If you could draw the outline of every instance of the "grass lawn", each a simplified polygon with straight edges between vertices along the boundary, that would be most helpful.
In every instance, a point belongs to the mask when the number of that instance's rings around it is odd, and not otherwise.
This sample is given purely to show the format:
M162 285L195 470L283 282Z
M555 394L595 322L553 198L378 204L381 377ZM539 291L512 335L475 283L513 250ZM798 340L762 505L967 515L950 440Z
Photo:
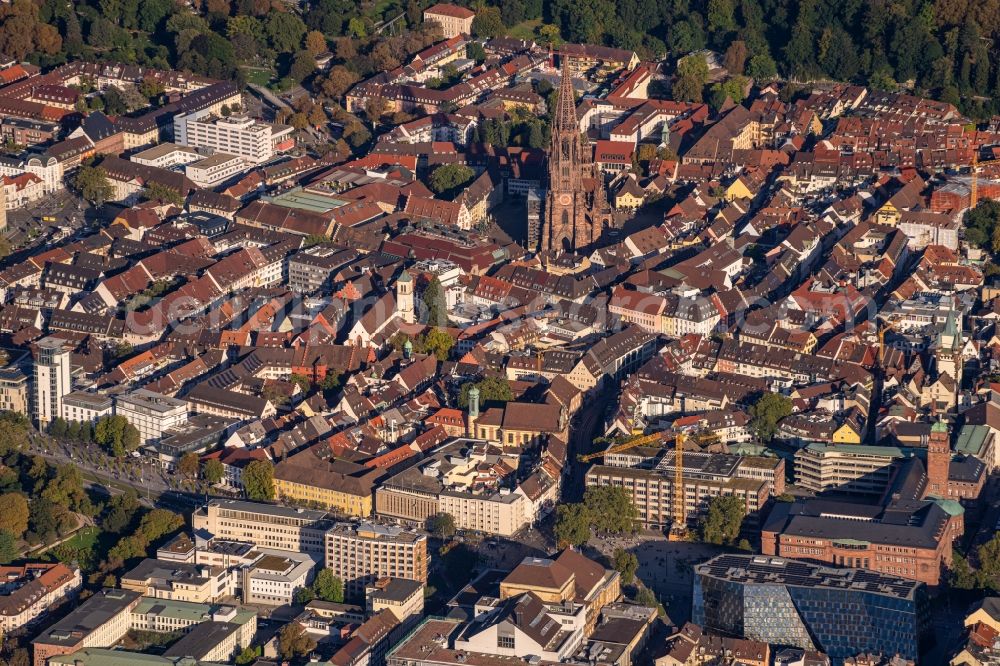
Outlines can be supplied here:
M97 543L100 531L97 527L91 526L86 526L76 532L72 538L65 542L65 545L74 549L84 549L92 547Z
M536 37L535 30L542 24L542 20L540 19L526 20L510 28L507 32L509 37L517 39L528 40L534 40Z
M265 86L273 79L275 72L269 69L256 67L243 67L246 74L247 82L257 85Z
M373 18L373 20L377 22L381 20L384 14L389 7L395 4L395 0L378 0L368 15Z

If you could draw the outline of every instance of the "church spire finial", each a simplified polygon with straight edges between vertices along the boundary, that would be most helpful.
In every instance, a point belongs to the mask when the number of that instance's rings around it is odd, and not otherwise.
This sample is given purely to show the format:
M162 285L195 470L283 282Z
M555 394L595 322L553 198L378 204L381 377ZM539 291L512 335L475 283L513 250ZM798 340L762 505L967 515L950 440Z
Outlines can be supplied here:
M566 130L579 126L576 114L575 93L572 81L572 76L569 66L569 58L563 54L560 59L561 76L559 94L557 103L558 107L555 116L555 129Z

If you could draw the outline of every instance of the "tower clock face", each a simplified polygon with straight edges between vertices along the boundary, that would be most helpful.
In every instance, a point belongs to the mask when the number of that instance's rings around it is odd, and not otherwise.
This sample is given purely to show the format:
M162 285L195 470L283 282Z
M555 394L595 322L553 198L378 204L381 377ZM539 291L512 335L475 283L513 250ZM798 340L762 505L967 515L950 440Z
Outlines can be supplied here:
M571 197L567 192L559 196L559 203L563 205L569 205L571 201Z

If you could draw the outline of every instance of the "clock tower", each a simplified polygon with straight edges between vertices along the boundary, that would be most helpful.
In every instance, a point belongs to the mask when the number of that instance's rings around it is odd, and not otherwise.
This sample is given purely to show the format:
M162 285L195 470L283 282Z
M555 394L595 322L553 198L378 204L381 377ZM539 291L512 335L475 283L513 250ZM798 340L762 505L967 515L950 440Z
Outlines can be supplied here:
M574 251L591 245L600 237L603 227L610 222L610 211L604 193L603 181L594 166L590 147L582 139L576 112L574 91L568 66L568 58L562 58L562 72L557 107L552 112L553 121L548 159L548 189L545 202L541 246L544 251Z

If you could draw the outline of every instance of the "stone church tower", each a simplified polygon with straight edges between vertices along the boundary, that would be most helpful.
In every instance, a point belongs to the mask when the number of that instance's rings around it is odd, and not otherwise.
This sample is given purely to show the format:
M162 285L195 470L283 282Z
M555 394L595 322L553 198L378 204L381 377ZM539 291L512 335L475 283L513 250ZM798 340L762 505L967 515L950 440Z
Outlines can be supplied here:
M927 446L927 485L925 496L933 496L943 498L948 498L948 492L949 470L952 457L948 427L942 419L933 424Z
M600 237L603 227L610 223L611 216L604 192L603 180L593 164L591 149L582 139L576 112L574 91L567 59L563 58L561 80L557 106L552 112L553 122L548 160L548 189L545 202L541 246L544 251L574 251L591 245Z

